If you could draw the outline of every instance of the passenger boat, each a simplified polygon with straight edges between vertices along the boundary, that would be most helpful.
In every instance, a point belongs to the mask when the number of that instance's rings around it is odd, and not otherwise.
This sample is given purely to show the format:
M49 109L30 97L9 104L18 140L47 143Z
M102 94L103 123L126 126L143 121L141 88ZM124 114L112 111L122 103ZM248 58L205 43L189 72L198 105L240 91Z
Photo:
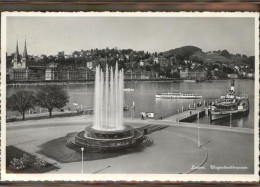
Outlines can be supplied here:
M225 96L221 96L220 99L218 99L211 103L210 107L209 105L210 119L212 121L230 117L231 114L233 118L233 116L236 117L242 117L248 115L249 111L249 100L247 95L236 96L235 93L234 80L232 80L231 85L231 87L229 91Z
M187 93L175 92L165 92L167 93L162 93L156 94L156 98L160 98L173 99L201 99L202 97L202 95L196 94Z

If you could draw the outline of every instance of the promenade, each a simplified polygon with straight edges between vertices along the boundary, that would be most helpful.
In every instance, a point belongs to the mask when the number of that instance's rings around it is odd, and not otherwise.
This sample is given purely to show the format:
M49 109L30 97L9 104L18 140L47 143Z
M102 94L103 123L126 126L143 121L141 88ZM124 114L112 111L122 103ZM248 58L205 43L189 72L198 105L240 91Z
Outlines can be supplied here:
M84 158L84 173L93 173L108 174L110 173L125 174L129 173L134 174L166 174L189 173L217 173L226 174L241 173L246 174L253 173L254 167L254 135L252 129L222 127L222 126L207 125L190 123L179 123L168 120L143 120L126 118L124 122L134 127L141 127L150 124L155 124L170 125L166 128L148 135L153 141L153 145L141 151L109 158L93 160L89 160L87 153ZM81 131L88 125L92 124L92 116L80 116L37 120L33 120L7 123L6 144L16 146L25 151L39 155L43 152L42 145L65 136L69 133ZM57 159L45 156L47 160L58 165L60 169L51 173L81 173L81 154L67 148L64 143L63 149L67 149L67 154L61 156ZM61 160L66 157L72 157L79 161L66 163ZM51 145L53 150L59 152L60 146ZM200 131L200 147L198 147L198 126ZM220 169L215 167L230 166L230 169ZM243 167L243 169L234 169L234 167Z

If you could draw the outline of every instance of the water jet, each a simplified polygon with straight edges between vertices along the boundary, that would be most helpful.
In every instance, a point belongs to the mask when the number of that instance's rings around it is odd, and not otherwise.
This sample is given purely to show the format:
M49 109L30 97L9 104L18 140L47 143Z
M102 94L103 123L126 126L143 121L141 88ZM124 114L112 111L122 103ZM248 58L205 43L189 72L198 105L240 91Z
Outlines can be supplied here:
M124 125L123 118L124 96L124 74L123 69L119 70L116 62L115 70L110 66L110 70L106 64L105 72L103 72L99 65L96 67L95 82L94 107L94 112L93 125L87 126L84 131L78 133L73 137L67 140L66 145L70 148L74 149L79 150L84 147L86 151L96 152L105 151L109 151L119 149L123 149L138 145L143 142L144 138L143 132L137 130L128 125Z

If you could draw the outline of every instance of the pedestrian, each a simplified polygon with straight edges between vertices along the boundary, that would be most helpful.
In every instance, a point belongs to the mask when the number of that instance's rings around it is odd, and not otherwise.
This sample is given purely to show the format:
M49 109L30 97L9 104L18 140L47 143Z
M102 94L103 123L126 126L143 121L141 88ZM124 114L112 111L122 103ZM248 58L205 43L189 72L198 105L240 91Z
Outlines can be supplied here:
M141 120L144 120L144 117L142 113L141 116Z

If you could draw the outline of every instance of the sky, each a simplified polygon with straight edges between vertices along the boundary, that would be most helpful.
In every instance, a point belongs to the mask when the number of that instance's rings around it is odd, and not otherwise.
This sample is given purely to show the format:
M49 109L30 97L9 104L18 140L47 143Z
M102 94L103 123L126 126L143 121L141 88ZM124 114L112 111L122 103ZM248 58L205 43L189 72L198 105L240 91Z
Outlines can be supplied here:
M152 52L161 52L188 45L192 45L200 48L204 51L223 50L225 49L234 54L245 54L249 56L254 55L254 18L222 18L218 17L214 18L185 17L155 17L151 18L147 17L7 17L7 54L15 52L17 37L18 39L20 53L22 53L24 48L24 41L26 37L28 54L31 55L39 55L43 54L50 55L55 55L60 51L65 51L65 54L70 54L76 50L86 50L94 48L102 49L107 47L111 48L141 50Z

